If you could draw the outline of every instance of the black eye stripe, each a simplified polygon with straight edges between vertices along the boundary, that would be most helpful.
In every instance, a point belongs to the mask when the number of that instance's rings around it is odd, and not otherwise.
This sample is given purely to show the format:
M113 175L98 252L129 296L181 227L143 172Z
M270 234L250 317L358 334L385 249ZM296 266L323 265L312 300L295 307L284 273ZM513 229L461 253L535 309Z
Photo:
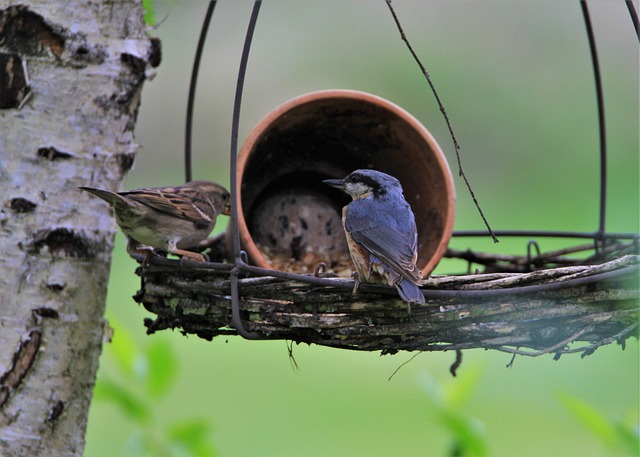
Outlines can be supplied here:
M350 179L348 180L354 183L361 183L367 186L372 188L374 191L380 188L380 183L368 176L357 174L353 174L349 177Z

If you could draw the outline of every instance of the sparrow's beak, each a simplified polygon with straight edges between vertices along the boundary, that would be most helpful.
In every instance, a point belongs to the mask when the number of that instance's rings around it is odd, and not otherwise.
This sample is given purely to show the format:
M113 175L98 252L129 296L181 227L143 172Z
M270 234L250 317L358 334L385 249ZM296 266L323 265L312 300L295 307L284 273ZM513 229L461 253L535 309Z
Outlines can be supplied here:
M340 190L344 190L344 184L343 180L339 179L326 179L328 180L323 180L322 182L329 186Z
M228 202L226 202L223 208L222 213L223 215L230 216L231 214L231 204L229 200Z

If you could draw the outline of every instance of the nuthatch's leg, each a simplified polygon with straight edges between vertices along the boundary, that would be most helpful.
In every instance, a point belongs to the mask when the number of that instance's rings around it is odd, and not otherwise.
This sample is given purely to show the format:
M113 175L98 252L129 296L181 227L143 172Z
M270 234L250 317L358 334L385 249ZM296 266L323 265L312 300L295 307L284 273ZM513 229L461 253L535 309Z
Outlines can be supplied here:
M358 290L360 283L359 275L357 271L355 271L352 273L352 277L354 280L354 286L352 292L352 294L356 294Z

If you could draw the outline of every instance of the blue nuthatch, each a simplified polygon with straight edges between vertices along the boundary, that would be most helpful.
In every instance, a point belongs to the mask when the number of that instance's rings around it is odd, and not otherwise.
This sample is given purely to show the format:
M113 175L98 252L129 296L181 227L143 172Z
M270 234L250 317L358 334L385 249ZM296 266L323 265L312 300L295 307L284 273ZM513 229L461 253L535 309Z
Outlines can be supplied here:
M341 190L350 195L354 200L343 208L342 217L349 249L359 280L366 282L379 282L396 287L402 299L410 303L426 303L420 288L422 276L416 264L417 260L417 232L414 215L409 204L405 200L400 182L390 175L372 169L361 169L354 171L343 179L330 179L322 181L327 185Z

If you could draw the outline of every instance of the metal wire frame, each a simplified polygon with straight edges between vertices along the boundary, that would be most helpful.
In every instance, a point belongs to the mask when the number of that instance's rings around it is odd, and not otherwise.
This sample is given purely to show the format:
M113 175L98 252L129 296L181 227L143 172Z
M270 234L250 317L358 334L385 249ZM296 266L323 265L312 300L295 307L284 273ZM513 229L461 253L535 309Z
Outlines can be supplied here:
M231 272L232 320L234 326L240 335L247 339L261 339L261 335L245 330L240 317L239 292L238 282L240 273L248 271L247 255L241 249L238 222L238 196L236 191L237 187L237 162L239 119L244 81L249 53L252 39L261 5L261 0L255 0L247 31L242 53L236 89L233 114L231 140L230 163L231 213L233 252L235 265Z
M239 278L242 273L264 276L270 276L309 283L321 286L329 286L347 289L353 286L352 282L302 275L248 265L246 253L241 250L238 226L238 208L236 190L236 170L238 142L239 119L244 81L251 43L262 1L255 0L245 38L237 81L232 123L230 158L231 212L231 230L234 264L207 263L194 265L190 262L181 263L186 268L202 268L230 272L232 307L232 322L238 333L246 339L263 339L261 334L247 331L243 326L239 306ZM594 240L595 249L606 239L631 239L637 242L640 238L640 234L628 233L606 233L607 152L606 145L606 129L604 109L604 98L594 34L586 0L580 0L581 8L588 38L593 67L597 98L600 146L600 193L598 230L593 232L525 230L503 230L494 232L496 236L515 237L585 238ZM191 176L191 131L197 74L207 32L216 1L211 0L204 21L196 53L189 94L185 143L185 174L188 181ZM587 283L622 276L629 273L630 266L621 270L568 281L558 285L552 284L525 286L509 289L508 293L525 293L538 292L575 283ZM488 296L508 292L500 290L470 291L446 290L424 290L425 297L442 297L476 295ZM488 235L487 231L455 231L452 236L461 237L479 237ZM631 1L625 1L639 41L638 18ZM396 293L392 288L362 284L362 290L381 293Z
M211 0L208 7L203 23L203 27L200 34L193 65L189 89L185 130L185 147L184 154L185 182L191 181L192 177L192 137L193 115L196 87L198 76L199 68L207 33L216 4L216 0Z
M639 41L640 41L640 32L638 16L635 10L635 8L633 4L633 0L626 0L625 2L627 6L631 19Z
M306 275L265 268L249 265L242 259L240 265L227 263L182 261L160 257L154 257L151 262L155 265L173 267L179 265L183 268L194 270L208 270L230 274L232 284L234 276L238 277L240 272L249 274L253 276L268 276L290 281L296 281L322 287L331 287L337 290L352 291L354 286L354 281L349 279L324 277L313 275ZM422 292L426 299L453 298L490 297L509 295L515 295L544 292L561 288L590 284L606 280L621 278L639 271L637 265L630 265L618 269L556 282L505 288L487 289L423 289ZM392 287L365 283L361 283L358 289L370 293L389 295L397 295L397 290ZM142 262L146 257L141 254L133 254L134 258ZM237 324L235 317L233 323Z
M581 0L580 4L588 40L593 69L597 101L599 136L599 148L600 165L599 184L600 188L599 201L598 231L593 232L552 231L534 230L501 230L493 231L496 237L540 237L592 239L594 243L594 249L597 251L607 239L628 239L636 241L640 239L640 235L636 233L606 233L607 184L607 145L604 97L598 56L592 24L586 0ZM632 1L628 0L626 4L635 30L640 41L640 32L638 28L638 18ZM475 230L477 231L455 231L452 236L459 237L477 237L488 236L485 231Z

